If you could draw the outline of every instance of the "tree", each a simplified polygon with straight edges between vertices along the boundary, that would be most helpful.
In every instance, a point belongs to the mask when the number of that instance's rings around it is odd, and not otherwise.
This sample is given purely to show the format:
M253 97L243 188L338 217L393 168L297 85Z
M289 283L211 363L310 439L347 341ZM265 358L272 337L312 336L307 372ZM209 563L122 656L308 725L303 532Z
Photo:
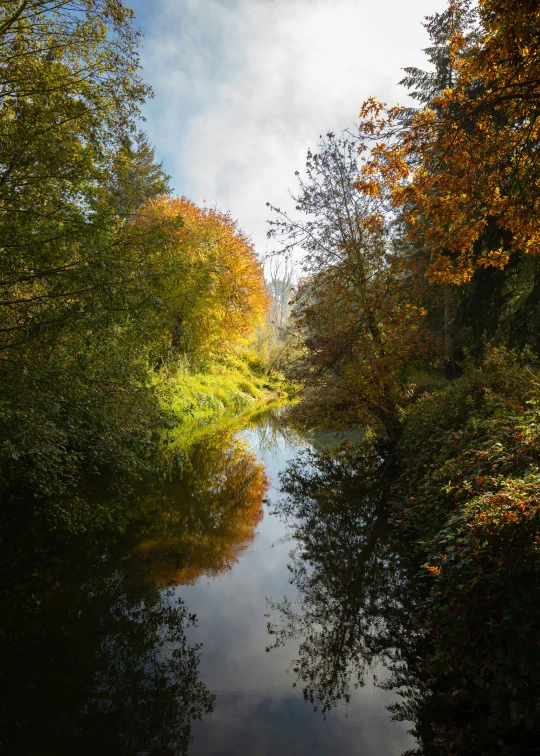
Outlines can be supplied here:
M437 13L427 17L424 25L430 37L430 46L424 49L433 70L426 71L413 67L404 69L407 76L399 83L411 90L407 93L425 108L435 107L435 101L443 91L452 88L457 76L457 59L452 48L454 38L457 33L462 35L464 42L460 51L461 57L476 37L477 8L472 7L472 0L467 0L458 7L452 5L442 13ZM455 376L454 354L453 307L456 296L455 291L447 283L443 285L442 293L434 286L431 292L431 309L442 309L443 351L446 377ZM409 126L418 112L418 108L406 108L403 112L403 123ZM430 252L423 244L410 247L410 253L424 257Z
M152 265L168 274L159 277L155 292L157 299L157 326L165 349L172 348L196 359L222 355L230 348L251 336L257 326L263 324L266 316L268 301L262 269L251 243L230 216L215 209L200 209L186 198L162 197L146 204L141 210L133 225L132 234L141 235L143 240L153 237Z
M271 303L270 316L270 323L275 329L278 340L284 338L285 334L285 329L289 319L291 302L293 294L295 279L295 265L292 259L275 257L270 257L266 266L268 276L267 283Z
M511 232L513 249L536 254L540 251L540 236L537 222L539 202L537 157L540 123L538 119L540 52L540 10L535 2L516 3L505 0L482 0L478 5L484 32L464 57L455 88L440 98L440 114L434 125L437 140L446 147L445 193L449 205L443 216L453 213L454 223L451 249L458 254L470 254L465 245L480 239L491 218L495 218L498 228ZM492 250L486 245L476 251L476 264L504 267L508 262L509 250L502 247ZM426 202L425 213L441 213L437 204Z
M14 8L12 1L0 5L0 93L2 100L0 123L3 137L0 147L0 245L4 251L0 264L1 308L0 338L2 350L11 349L45 331L58 330L97 307L96 292L105 305L110 305L115 286L121 286L125 277L125 264L114 244L115 214L108 208L106 184L112 178L114 158L139 117L139 106L150 92L138 76L138 33L131 25L133 15L120 0L78 0L74 3L29 0Z
M462 35L464 42L461 53L470 48L477 36L477 9L473 5L472 0L464 0L458 5L452 4L444 11L425 18L424 26L430 36L430 46L423 50L433 69L427 71L414 67L406 67L404 70L407 75L398 83L409 90L408 95L420 103L422 107L431 107L442 92L453 87L457 77L456 59L452 46L456 34ZM405 112L410 120L418 112L418 108L407 108Z
M152 448L151 437L160 424L160 412L148 373L148 340L140 314L154 304L150 283L159 272L149 261L149 244L141 236L133 246L131 231L111 201L110 187L117 182L118 157L135 131L141 104L151 91L140 79L137 47L140 35L132 25L133 14L121 0L25 0L0 3L0 131L0 384L0 463L3 490L31 491L34 509L47 508L51 526L78 530L99 519L99 511L91 512L83 491L74 492L83 472L109 472L119 480L115 494L110 492L110 506L127 487L119 482L120 471L134 477L147 468ZM36 499L54 493L55 497L46 507Z
M154 147L150 143L146 134L142 131L138 131L133 140L127 137L122 147L116 154L113 168L112 185L110 189L111 201L117 213L123 217L128 217L146 202L171 193L171 189L169 183L170 177L164 172L162 163L156 163Z
M477 267L505 269L513 252L536 253L540 250L540 238L537 221L539 205L537 162L540 123L538 119L539 81L539 11L536 2L515 3L511 0L481 0L479 7L481 29L470 45L460 29L453 31L450 47L450 62L457 74L451 85L414 116L405 130L401 129L404 112L402 108L386 108L372 98L361 110L361 129L375 142L370 158L360 172L358 188L368 193L375 190L377 176L384 175L395 206L404 207L410 239L425 246L431 256L428 274L433 281L462 285L470 280ZM450 0L449 10L456 13L468 5L461 0Z
M279 218L272 222L271 235L281 240L283 255L298 247L304 252L301 264L303 273L294 302L293 315L304 345L304 353L297 371L306 384L304 408L311 424L374 424L389 440L399 436L401 403L406 390L409 372L420 357L427 354L427 335L422 326L424 311L415 303L403 269L398 242L378 197L368 197L354 187L358 171L357 142L349 137L330 134L319 145L319 153L307 153L306 180L300 179L300 192L294 197L298 215L291 216L275 208Z

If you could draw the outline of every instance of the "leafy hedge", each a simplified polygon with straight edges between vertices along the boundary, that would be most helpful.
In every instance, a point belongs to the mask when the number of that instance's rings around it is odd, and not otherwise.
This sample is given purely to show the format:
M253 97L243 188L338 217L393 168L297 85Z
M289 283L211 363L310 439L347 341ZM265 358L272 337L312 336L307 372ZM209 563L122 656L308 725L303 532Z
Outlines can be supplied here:
M434 723L436 750L441 753L518 754L537 753L540 706L540 559L540 372L502 351L492 351L482 368L470 368L462 378L420 399L409 412L401 445L403 472L394 494L394 521L415 538L423 563L421 579L427 583L427 599L419 606L418 623L433 640L433 652L422 668L426 678L442 698L445 721Z

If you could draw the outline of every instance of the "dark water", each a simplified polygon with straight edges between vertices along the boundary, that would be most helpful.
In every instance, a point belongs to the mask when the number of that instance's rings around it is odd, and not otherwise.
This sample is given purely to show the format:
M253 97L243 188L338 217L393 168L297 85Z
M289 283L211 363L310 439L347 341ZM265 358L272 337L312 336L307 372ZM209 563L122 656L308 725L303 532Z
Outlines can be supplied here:
M416 695L407 677L403 640L407 638L407 567L388 545L384 493L379 474L357 468L345 453L335 458L311 453L329 438L299 438L270 413L236 435L226 431L208 436L193 445L181 480L168 481L138 502L144 515L123 537L48 550L25 542L4 544L0 671L1 754L81 754L227 756L331 756L398 756L416 745L407 721L394 721L388 708L400 700L390 681L400 676L408 698Z

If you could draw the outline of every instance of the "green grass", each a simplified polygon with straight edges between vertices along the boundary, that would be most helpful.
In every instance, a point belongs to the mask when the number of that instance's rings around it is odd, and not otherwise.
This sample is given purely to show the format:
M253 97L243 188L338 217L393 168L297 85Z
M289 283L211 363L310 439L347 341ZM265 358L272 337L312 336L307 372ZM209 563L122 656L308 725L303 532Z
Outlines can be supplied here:
M233 417L248 415L262 406L287 400L288 396L282 380L278 377L270 377L249 366L248 361L237 356L222 362L207 363L203 369L195 370L181 363L161 378L159 388L162 404L169 416L172 429L170 434L175 442L194 438L208 427L230 422Z

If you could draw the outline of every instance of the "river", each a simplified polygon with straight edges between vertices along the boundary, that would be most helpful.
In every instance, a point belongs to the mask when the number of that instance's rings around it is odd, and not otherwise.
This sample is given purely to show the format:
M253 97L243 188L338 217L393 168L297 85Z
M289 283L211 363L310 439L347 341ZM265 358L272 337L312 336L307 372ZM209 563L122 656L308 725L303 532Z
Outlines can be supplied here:
M90 544L47 550L8 547L10 581L3 584L1 629L4 637L1 754L153 756L188 754L192 756L399 756L416 746L409 721L396 721L390 710L401 700L391 682L399 678L412 698L405 656L408 610L406 561L388 545L384 487L373 470L358 470L351 450L334 455L318 454L339 440L329 435L301 436L272 410L234 433L225 429L201 437L186 454L182 474L139 496L142 515L120 538L94 537Z

